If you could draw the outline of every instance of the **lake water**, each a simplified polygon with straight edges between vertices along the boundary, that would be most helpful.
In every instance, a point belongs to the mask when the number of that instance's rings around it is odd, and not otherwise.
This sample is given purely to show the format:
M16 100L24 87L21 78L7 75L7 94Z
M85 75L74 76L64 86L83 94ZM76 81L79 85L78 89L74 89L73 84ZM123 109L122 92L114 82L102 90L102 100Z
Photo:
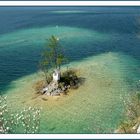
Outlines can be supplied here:
M137 84L140 78L140 8L138 7L0 7L0 89L4 95L8 95L10 105L15 110L19 109L22 105L37 105L43 107L41 129L41 133L111 133L117 128L121 119L123 119L123 106L121 97L131 94L137 90ZM46 102L41 100L40 98L33 101L30 100L32 93L33 95L32 84L40 76L35 74L38 72L38 63L40 59L40 55L46 42L46 39L52 35L56 35L60 38L60 42L63 46L65 53L69 59L69 66L79 69L81 74L85 79L85 84L77 90L73 91L68 97L63 97L56 101L51 100ZM18 103L18 107L14 105Z

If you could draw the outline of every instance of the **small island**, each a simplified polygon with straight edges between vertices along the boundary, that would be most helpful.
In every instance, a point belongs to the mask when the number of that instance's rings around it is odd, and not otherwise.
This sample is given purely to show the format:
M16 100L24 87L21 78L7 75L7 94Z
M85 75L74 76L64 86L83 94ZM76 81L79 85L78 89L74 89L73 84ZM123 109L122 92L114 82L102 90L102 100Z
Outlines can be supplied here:
M36 82L34 87L36 93L48 96L59 96L63 94L65 94L66 95L69 89L75 89L79 87L83 82L83 78L79 77L78 78L77 70L68 68L67 69L62 71L61 68L62 65L67 63L68 62L67 59L64 54L63 47L60 45L59 40L60 40L59 38L52 35L48 40L48 44L46 45L45 49L42 54L42 58L40 62L40 66L41 70L44 74L45 80L38 81Z

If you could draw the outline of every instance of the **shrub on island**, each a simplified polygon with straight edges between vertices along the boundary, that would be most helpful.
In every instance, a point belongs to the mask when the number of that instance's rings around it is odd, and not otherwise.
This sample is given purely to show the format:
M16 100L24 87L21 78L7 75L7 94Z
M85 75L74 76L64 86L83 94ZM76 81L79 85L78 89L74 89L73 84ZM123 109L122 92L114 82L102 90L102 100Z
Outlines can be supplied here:
M62 94L66 94L67 93L69 89L77 89L80 85L82 82L81 78L77 76L77 70L71 69L69 69L63 72L62 73L59 80L58 81L52 80L49 83L44 80L37 81L34 86L35 92L37 93L54 96ZM53 75L52 77L51 79L53 79Z

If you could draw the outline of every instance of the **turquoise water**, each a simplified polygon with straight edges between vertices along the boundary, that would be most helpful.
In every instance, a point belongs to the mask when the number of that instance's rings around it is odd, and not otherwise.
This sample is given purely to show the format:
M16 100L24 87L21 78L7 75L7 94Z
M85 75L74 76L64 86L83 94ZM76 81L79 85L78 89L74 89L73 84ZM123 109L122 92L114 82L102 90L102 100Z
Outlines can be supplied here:
M30 74L36 71L38 67L38 60L46 38L51 34L60 35L62 38L61 43L62 41L63 45L67 50L65 51L71 61L78 60L94 55L110 51L117 52L119 51L134 57L139 61L139 21L139 7L113 7L82 7L62 7L58 8L54 7L45 7L39 8L27 7L29 8L24 7L20 8L16 7L11 8L1 7L0 10L0 38L1 42L0 47L0 62L1 66L0 73L0 89L3 90L8 86L11 81L23 76ZM68 33L70 32L66 32L67 28L72 32L70 39ZM76 34L74 32L75 28L78 30ZM80 34L80 29L85 31ZM25 67L30 63L31 67ZM88 37L88 30L91 33ZM47 31L48 28L51 31ZM64 12L67 10L69 12ZM84 37L84 33L86 34ZM75 34L75 36L72 35ZM72 39L72 41L69 40Z
M140 7L89 7L47 7L33 7L20 7L14 8L9 7L2 8L1 6L0 11L0 89L2 93L9 96L9 103L13 110L17 110L24 105L35 105L42 106L43 108L41 123L41 133L109 133L114 131L123 117L123 107L121 97L131 94L137 90L137 84L140 77L140 46L139 48L140 40L139 30L140 18ZM40 75L35 76L38 71L38 63L47 38L48 38L52 35L56 35L60 38L60 42L63 46L65 55L69 58L69 63L70 67L77 68L85 79L85 84L77 90L72 92L68 97L64 97L57 101L49 100L48 102L44 102L39 98L31 100L34 95L33 89L31 88L34 82L39 79ZM18 103L18 107L14 105Z

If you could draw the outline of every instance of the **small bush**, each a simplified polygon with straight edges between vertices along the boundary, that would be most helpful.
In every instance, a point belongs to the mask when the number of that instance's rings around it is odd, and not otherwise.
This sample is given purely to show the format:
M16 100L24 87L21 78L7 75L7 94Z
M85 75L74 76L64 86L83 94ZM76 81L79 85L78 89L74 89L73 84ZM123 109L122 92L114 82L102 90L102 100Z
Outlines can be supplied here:
M72 88L77 88L78 87L79 79L76 73L78 71L71 69L68 70L62 73L60 81L61 84L62 82L64 86L70 86Z
M34 87L35 91L37 94L41 92L42 89L46 86L46 82L43 80L39 80L41 81L38 81L34 84L33 89Z
M68 69L68 70L61 73L60 80L57 82L51 80L53 80L52 75L53 74L49 74L49 77L47 76L49 79L46 79L44 82L43 80L39 81L36 83L35 82L34 88L37 94L38 93L45 94L50 96L50 95L54 96L57 95L61 95L58 93L61 93L66 94L70 88L72 89L76 89L83 83L85 79L77 76L78 71L73 69ZM49 80L49 82L45 82L47 81ZM45 89L42 88L47 88Z

